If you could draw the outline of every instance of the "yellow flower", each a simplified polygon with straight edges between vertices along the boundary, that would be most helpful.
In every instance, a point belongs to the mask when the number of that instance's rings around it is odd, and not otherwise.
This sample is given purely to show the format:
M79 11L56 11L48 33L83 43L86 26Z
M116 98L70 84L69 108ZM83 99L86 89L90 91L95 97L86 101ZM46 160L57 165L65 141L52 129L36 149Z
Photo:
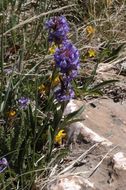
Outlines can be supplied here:
M87 35L90 36L95 33L95 28L90 25L91 26L87 26L86 29Z
M16 111L12 110L8 113L9 117L14 117L16 115Z
M58 75L57 77L53 79L52 84L53 87L57 86L60 82L60 79Z
M46 88L45 85L44 86L43 84L39 86L38 89L40 91L45 91Z
M96 51L93 49L89 49L88 51L89 57L95 57L96 55Z
M43 85L41 85L38 87L39 93L44 94L47 92L48 92L48 86L46 86L42 84Z
M60 145L61 145L63 140L66 136L66 134L64 130L60 130L56 136L55 135L54 142L59 144Z
M57 47L54 43L49 49L49 53L50 55L54 54Z
M52 81L52 76L49 76L49 80L51 81L52 87L56 87L60 82L60 77L63 78L59 75L57 75Z

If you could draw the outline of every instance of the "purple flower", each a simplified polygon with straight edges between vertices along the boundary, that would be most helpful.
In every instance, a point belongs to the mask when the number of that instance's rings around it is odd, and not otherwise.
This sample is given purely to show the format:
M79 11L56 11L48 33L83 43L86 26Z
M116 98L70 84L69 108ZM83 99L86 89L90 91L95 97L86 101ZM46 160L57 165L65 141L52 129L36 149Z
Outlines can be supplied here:
M59 89L55 92L55 95L58 102L68 101L73 98L74 98L74 94L75 96L73 89L71 88L66 88L68 89L63 88L65 89L61 88Z
M7 158L2 158L0 161L0 173L1 173L7 168L8 164L7 160L5 159Z
M21 97L18 101L19 105L21 109L25 109L29 106L28 105L30 102L29 98Z
M75 78L76 78L77 74L78 74L78 70L73 70L69 71L69 75L68 73L64 73L63 76L64 83L65 82L69 83L70 82Z
M67 21L65 17L63 16L56 16L52 18L46 22L46 27L49 31L49 40L50 42L54 41L57 44L61 44L63 41L67 39L67 34L69 31L69 26Z
M71 87L71 81L77 76L79 67L80 67L79 62L79 54L78 50L71 42L67 41L64 41L60 47L56 49L56 51L54 55L54 59L56 64L56 66L60 71L62 74L61 87L55 92L56 98L59 102L66 101L67 101L73 98L74 96L74 92L72 88Z
M54 59L56 68L59 69L60 75L62 75L62 79L60 81L61 87L54 91L57 100L60 102L64 101L68 101L74 97L74 92L72 88L71 81L76 77L78 73L78 69L80 68L79 61L79 54L78 50L71 42L67 40L67 34L69 31L69 26L65 17L64 16L60 16L58 17L54 17L50 19L50 20L46 22L46 27L49 31L49 41L51 42L55 42L58 46L55 53L54 54Z
M4 72L8 75L10 75L13 71L13 69L11 68L8 68L4 69Z
M63 74L64 73L72 79L73 77L74 79L77 74L77 70L78 70L80 66L79 65L79 54L78 50L71 42L67 41L66 41L60 46L62 47L57 48L55 54L54 53L54 58L56 65L57 68L60 68L60 70Z

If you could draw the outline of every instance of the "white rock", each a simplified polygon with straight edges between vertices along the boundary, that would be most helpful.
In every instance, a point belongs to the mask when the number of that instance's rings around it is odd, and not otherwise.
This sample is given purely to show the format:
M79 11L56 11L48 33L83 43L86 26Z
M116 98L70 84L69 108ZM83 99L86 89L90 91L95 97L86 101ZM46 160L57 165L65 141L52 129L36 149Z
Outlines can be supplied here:
M82 176L69 175L68 176L62 177L61 177L58 179L54 181L49 185L48 184L47 190L94 190L94 186L93 183L89 182L88 180L81 177Z
M75 111L78 110L78 106L75 104L74 100L70 100L66 107L65 112L64 110L64 115L66 115Z
M96 133L86 126L85 126L83 122L76 122L71 124L67 127L68 131L68 141L72 142L71 141L71 138L74 143L77 139L77 137L80 133L84 138L84 139L88 141L89 142L100 142L105 145L107 146L111 146L113 144L110 141L101 136L100 136ZM67 105L67 106L64 112L64 115L66 115L75 111L79 109L77 104L76 104L74 100L71 100Z
M101 136L100 136L89 128L85 126L82 122L75 122L77 123L72 123L69 127L68 134L68 138L72 138L74 142L77 140L78 135L82 134L80 135L88 142L92 142L99 143L103 144L107 146L111 146L112 144L112 142L111 142L105 138Z
M114 165L114 169L125 170L126 170L126 157L125 157L123 152L120 152L116 153L113 157Z

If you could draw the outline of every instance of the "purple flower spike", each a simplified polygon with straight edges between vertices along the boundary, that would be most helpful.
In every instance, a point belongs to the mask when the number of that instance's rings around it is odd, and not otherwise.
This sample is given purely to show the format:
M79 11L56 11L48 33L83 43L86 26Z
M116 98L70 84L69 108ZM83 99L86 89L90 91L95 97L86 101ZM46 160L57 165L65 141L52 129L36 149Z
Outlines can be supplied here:
M80 66L79 65L79 54L78 50L71 42L67 41L65 42L64 42L60 48L57 48L56 53L54 55L54 59L56 63L56 67L60 68L60 70L61 72L66 74L67 76L71 77L71 79L75 78L75 77L77 74L77 70L78 70Z
M69 70L69 75L65 73L63 76L63 78L64 82L69 83L75 78L76 78L76 77L78 74L78 70L71 70L70 72Z
M21 109L25 109L29 106L28 105L30 102L29 98L21 97L18 101L19 105Z
M56 98L58 102L68 101L73 98L74 98L74 94L75 96L73 89L69 88L68 89L64 89L60 88L62 89L58 89L55 93Z
M57 16L56 18L56 16L52 18L46 22L46 27L49 31L49 41L52 42L54 41L56 44L60 44L65 40L67 39L67 34L69 31L69 26L67 21L65 17L63 16L59 16L59 17Z
M55 52L54 55L54 59L56 68L59 70L61 78L60 79L60 84L59 88L55 90L55 96L57 100L57 101L61 102L64 101L68 101L73 98L75 94L72 88L72 84L71 83L73 79L75 79L78 73L78 69L80 68L79 59L79 52L77 48L67 39L67 34L69 31L69 26L65 17L64 16L60 16L58 17L54 17L47 21L46 23L46 27L49 31L49 40L50 42L54 42L57 46L58 47Z
M13 71L13 69L11 68L8 68L4 69L4 72L8 75L10 75Z
M74 96L74 92L72 88L71 87L71 81L76 77L78 73L78 69L80 68L79 61L79 54L78 50L71 42L67 41L64 41L60 47L56 49L56 51L54 55L54 59L56 64L56 66L60 71L62 74L61 88L60 89L56 91L56 99L61 102L64 101L66 101L72 99Z
M0 161L0 173L1 173L7 168L8 164L7 160L5 159L7 158L2 158Z

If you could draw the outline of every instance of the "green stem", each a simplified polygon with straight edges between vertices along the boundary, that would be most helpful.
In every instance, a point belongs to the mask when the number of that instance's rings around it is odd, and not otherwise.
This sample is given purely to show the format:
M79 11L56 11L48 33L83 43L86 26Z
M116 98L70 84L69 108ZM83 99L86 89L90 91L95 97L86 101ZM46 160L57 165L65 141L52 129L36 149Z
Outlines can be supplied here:
M4 44L4 39L3 35L4 31L4 22L2 22L1 26L2 30L1 41L1 58L0 62L1 72L2 77L3 75L3 70L4 56L4 46L3 48Z

